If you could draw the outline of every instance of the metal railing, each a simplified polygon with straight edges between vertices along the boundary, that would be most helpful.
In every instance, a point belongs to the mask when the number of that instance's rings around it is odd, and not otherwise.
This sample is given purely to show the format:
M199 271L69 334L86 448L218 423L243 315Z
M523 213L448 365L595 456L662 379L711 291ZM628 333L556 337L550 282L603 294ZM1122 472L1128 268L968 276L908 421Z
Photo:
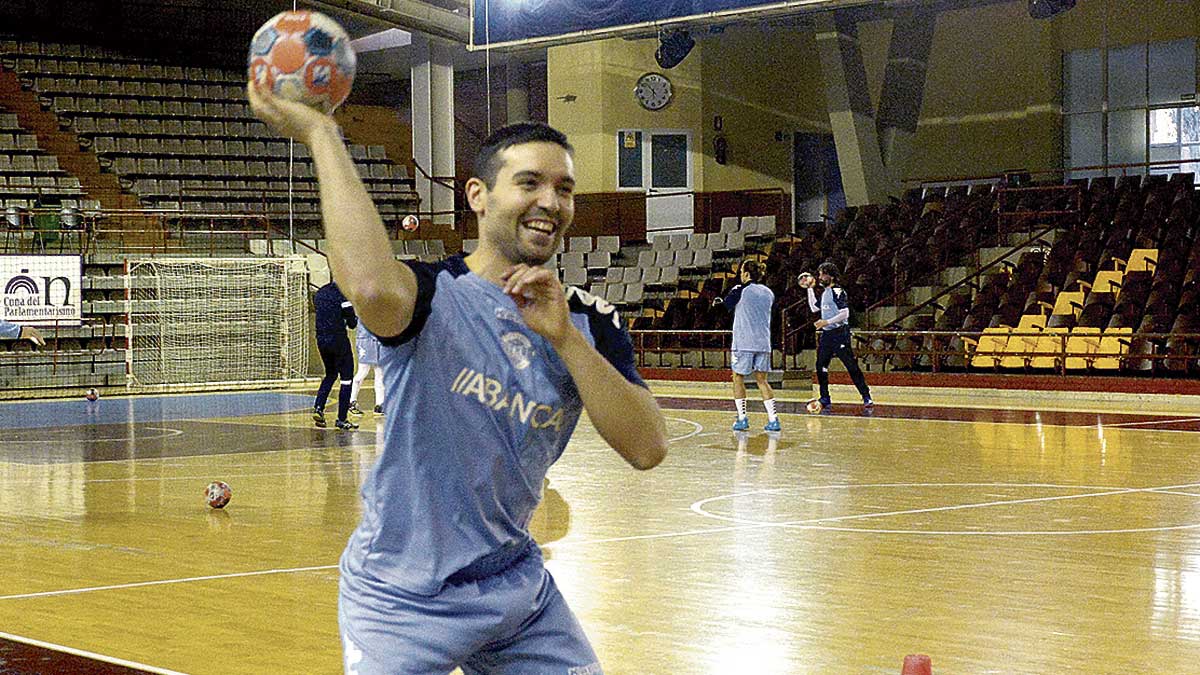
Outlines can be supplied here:
M636 362L639 367L664 367L663 356L667 354L699 353L699 363L693 366L701 368L728 368L732 335L732 330L631 330L630 334L633 342ZM649 363L648 355L658 355L658 363ZM717 357L707 352L719 351L721 356Z
M865 330L855 331L856 353L865 364L891 370L940 372L944 371L993 372L1031 371L1065 373L1069 371L1117 371L1186 372L1200 376L1200 333L1171 333L1115 332L1098 328L1094 333L1075 330L1049 331L933 331Z

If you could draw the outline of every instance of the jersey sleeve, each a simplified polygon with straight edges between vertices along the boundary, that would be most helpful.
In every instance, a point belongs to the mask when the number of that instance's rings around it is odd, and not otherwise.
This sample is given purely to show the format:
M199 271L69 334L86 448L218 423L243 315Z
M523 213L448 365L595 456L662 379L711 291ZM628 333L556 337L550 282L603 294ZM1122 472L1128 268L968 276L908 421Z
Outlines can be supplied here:
M741 284L734 286L723 300L722 303L726 310L732 313L740 300L744 288Z
M575 287L567 287L568 306L572 313L581 313L587 316L589 328L597 351L624 376L627 381L647 389L649 388L636 370L632 340L615 307L603 299Z
M404 344L416 337L422 330L431 312L433 298L436 288L436 280L438 274L445 265L438 263L427 263L416 261L401 261L410 267L416 277L417 289L417 295L412 317L408 325L402 333L391 337L377 336L381 344L390 347L396 347Z
M839 287L832 290L832 295L836 306L839 310L848 308L848 295L844 289Z

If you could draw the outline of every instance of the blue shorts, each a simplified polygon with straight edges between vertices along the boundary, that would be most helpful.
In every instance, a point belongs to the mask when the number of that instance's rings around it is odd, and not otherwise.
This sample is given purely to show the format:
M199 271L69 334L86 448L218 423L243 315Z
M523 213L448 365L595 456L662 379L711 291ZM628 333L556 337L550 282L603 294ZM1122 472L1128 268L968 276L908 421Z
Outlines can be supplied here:
M752 371L763 372L769 372L771 367L771 357L770 352L736 351L731 351L731 366L734 373L741 375L749 375Z
M537 552L503 571L481 580L446 586L435 596L412 595L371 578L341 574L338 610L346 675L446 675L459 666L466 675L522 675L535 672L577 675L602 675L600 664L579 623L570 610Z

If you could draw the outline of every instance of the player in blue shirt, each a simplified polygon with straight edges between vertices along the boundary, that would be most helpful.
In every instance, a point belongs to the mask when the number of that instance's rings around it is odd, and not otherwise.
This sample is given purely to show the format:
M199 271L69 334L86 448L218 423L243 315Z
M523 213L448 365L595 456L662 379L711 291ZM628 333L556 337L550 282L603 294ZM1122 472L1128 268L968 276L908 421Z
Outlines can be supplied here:
M367 375L373 370L374 374L375 399L374 414L383 414L384 389L383 374L380 365L380 343L361 322L356 329L356 349L358 357L358 369L354 376L351 395L350 413L358 415L363 414L357 403L361 387Z
M363 516L342 557L339 610L346 673L443 675L460 666L467 675L534 673L598 675L603 671L584 633L547 572L527 528L549 467L561 455L583 409L601 436L634 468L651 469L666 456L664 417L633 366L631 339L611 305L578 289L561 287L555 272L540 266L554 254L574 216L572 151L564 136L546 125L525 123L501 129L485 141L465 193L478 222L480 245L469 257L455 256L439 263L395 262L384 226L356 171L333 118L250 87L249 95L254 112L273 127L307 144L319 175L331 270L366 325L380 339L387 396L380 457L363 487Z
M744 431L749 428L744 377L752 373L758 385L768 417L764 431L780 431L781 427L777 417L773 391L766 378L771 366L771 324L774 293L760 282L763 267L754 260L744 260L739 268L739 284L733 287L724 299L717 299L727 310L734 313L731 363L737 419L731 428L735 431Z
M325 368L325 375L319 387L314 404L313 419L317 427L326 427L324 409L334 381L340 377L337 420L334 425L340 430L352 430L359 427L347 419L351 399L352 381L354 370L353 354L346 332L348 328L356 328L357 318L351 303L347 300L337 285L331 281L318 289L314 296L316 329L318 350Z
M815 367L818 379L822 412L830 412L831 400L828 387L828 367L834 355L842 362L862 398L864 410L869 412L874 406L869 389L852 349L849 319L849 305L847 292L837 284L838 268L834 263L826 261L818 266L819 282L825 288L818 303L814 290L817 281L807 271L800 275L799 282L807 291L810 310L821 313L821 318L814 323L819 335L816 363Z
M30 340L35 346L40 347L45 345L45 341L41 332L32 326L24 326L4 320L0 320L0 339L11 339L13 340L26 339Z

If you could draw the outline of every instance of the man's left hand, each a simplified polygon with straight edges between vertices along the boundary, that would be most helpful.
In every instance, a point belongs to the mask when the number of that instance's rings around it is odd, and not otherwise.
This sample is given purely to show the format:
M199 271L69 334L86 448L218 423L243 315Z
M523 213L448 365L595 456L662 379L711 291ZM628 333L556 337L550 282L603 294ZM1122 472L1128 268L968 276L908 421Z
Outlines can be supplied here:
M815 329L821 329L828 325L827 321L822 319L818 319L814 324Z
M569 313L564 291L555 272L545 268L519 264L509 269L502 278L504 282L503 291L514 299L527 325L556 347L566 338L573 327L569 319Z

